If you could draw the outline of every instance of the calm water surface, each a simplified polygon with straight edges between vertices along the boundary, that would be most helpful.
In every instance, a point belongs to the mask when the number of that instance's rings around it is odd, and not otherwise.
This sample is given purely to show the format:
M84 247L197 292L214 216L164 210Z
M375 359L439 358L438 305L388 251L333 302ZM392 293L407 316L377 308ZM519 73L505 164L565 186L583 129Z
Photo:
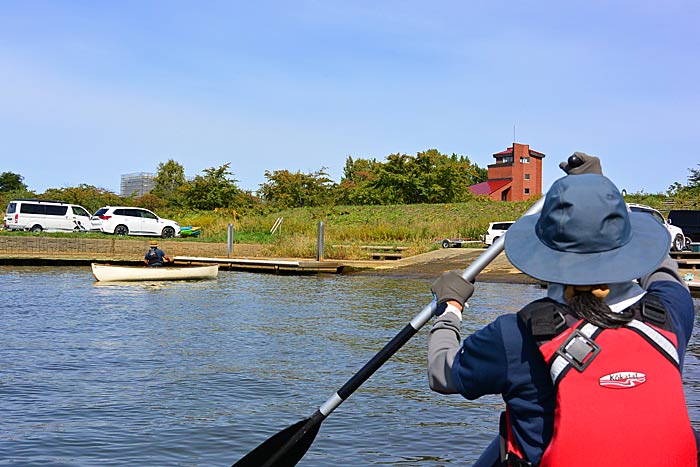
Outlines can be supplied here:
M88 267L0 267L0 289L3 300L0 345L0 466L229 466L275 432L310 415L430 301L429 280L359 276L280 276L222 271L215 282L96 285ZM500 400L495 397L469 402L458 396L441 396L428 390L425 374L426 333L425 328L329 417L300 466L422 466L469 465L496 434ZM465 333L483 326L504 311L517 311L519 306L545 293L537 286L479 283L463 325ZM694 426L700 425L700 342L697 324L685 366L686 394Z

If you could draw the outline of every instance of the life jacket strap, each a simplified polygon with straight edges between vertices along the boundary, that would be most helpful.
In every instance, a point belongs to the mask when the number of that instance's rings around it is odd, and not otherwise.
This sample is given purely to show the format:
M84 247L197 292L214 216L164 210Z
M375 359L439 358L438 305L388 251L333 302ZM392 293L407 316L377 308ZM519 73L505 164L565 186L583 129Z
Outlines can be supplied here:
M535 465L528 461L519 457L512 452L508 454L506 460L505 467L535 467Z
M538 310L530 316L530 327L533 337L538 341L544 341L552 339L565 330L567 327L566 319L560 310L555 305L542 310Z
M566 330L572 324L578 320L573 318L570 323L566 315L567 307L556 302L548 298L544 298L530 303L518 312L518 316L520 320L529 330L535 341L539 345L552 339Z
M673 342L651 326L639 320L633 320L627 324L627 327L636 332L641 336L677 367L680 368L680 362L677 349Z
M500 453L499 467L535 467L535 465L521 457L516 451L518 451L517 445L513 437L509 418L508 409L507 409L501 413L499 425Z

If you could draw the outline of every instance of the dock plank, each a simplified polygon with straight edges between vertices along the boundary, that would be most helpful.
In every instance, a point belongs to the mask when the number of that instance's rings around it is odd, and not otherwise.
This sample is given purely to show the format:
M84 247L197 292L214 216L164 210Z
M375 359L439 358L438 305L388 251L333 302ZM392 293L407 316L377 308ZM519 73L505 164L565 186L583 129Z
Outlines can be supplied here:
M263 272L302 274L329 273L342 273L343 265L337 262L303 260L289 260L254 258L201 257L187 256L175 256L172 260L176 263L199 264L207 264L218 263L222 268Z

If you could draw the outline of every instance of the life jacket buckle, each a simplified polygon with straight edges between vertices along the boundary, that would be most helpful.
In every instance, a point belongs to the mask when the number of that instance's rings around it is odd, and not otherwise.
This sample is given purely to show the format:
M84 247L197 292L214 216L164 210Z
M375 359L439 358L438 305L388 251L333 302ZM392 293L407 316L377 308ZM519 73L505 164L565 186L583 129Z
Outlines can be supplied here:
M556 309L556 313L553 316L553 325L555 329L556 335L562 333L567 327L566 319L562 312Z
M576 328L572 333L555 353L566 360L580 372L584 371L586 367L590 364L600 351L600 347L591 339Z

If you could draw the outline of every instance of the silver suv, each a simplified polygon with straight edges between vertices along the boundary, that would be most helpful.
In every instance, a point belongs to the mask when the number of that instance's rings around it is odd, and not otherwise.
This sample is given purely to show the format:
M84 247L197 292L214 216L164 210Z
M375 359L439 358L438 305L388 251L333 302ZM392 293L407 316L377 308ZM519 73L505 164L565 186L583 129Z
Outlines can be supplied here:
M686 241L686 238L682 229L669 223L659 211L649 206L637 204L627 203L628 208L632 212L641 212L649 214L666 227L670 234L671 240L670 250L675 251L682 251L689 246L690 240Z
M178 223L172 220L161 218L147 209L136 207L107 206L101 208L92 215L91 220L91 230L118 235L159 236L163 238L176 237L180 235L180 227Z

